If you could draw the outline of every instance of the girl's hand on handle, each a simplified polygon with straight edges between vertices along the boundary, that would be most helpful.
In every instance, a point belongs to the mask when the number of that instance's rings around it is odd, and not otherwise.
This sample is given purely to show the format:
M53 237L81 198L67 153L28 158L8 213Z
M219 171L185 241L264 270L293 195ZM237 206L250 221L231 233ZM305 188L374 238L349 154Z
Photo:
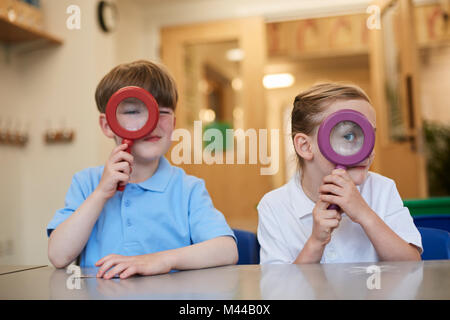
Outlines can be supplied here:
M313 226L311 235L305 244L305 245L294 262L299 264L308 263L320 263L325 247L331 241L331 234L334 229L338 227L341 219L341 213L335 210L326 210L330 204L319 199L316 204L313 210Z
M111 198L115 193L117 189L118 184L124 185L128 183L130 179L131 169L134 160L133 156L125 151L129 145L126 144L122 144L114 148L110 156L105 165L103 173L99 184L96 190L106 199Z
M313 227L311 237L310 239L321 246L324 246L330 242L331 238L331 234L334 229L338 227L341 219L341 213L336 210L327 210L329 203L319 199L316 204L313 210Z
M344 213L345 212L352 221L360 224L371 210L362 196L351 178L345 169L334 169L330 175L324 177L324 184L319 188L320 196L319 195L320 200L325 201L329 203L338 205Z

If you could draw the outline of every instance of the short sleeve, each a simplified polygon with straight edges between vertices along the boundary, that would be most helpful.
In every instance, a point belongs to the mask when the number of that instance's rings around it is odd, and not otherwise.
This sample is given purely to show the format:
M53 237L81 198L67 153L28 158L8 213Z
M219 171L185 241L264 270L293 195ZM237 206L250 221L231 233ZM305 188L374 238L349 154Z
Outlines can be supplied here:
M87 196L83 190L80 180L80 174L78 173L73 176L72 182L66 195L64 207L56 212L52 219L47 226L47 236L49 237L52 231L57 228L57 226L66 220L71 214L77 210L80 205L84 202Z
M257 208L259 217L258 224L258 229L257 233L260 246L260 264L275 264L292 263L293 260L283 236L281 228L269 203L263 198L260 202Z
M423 251L421 236L418 230L415 225L408 208L403 206L403 202L400 196L396 187L395 182L392 181L392 183L389 189L389 200L387 205L386 212L384 219L385 223L400 237L407 242L414 245L420 249L420 253L424 252Z
M222 213L215 208L207 191L203 180L198 180L193 185L189 201L189 224L192 243L197 243L212 239L221 236L231 236L236 240L234 233L228 225Z

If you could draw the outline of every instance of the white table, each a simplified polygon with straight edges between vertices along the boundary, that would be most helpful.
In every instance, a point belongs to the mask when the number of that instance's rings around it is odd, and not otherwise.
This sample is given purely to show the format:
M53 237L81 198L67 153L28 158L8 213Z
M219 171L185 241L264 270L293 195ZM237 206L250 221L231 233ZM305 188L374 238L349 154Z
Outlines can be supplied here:
M0 299L166 299L170 300L183 299L223 299L227 300L240 299L250 300L257 299L450 299L450 259L439 261L407 262L389 262L377 263L373 273L367 273L371 263L310 265L251 265L229 266L198 270L175 272L163 275L142 277L138 276L123 280L116 279L108 280L94 278L79 278L76 273L68 273L63 269L55 269L51 267L44 267L6 274L0 276ZM82 274L95 275L95 270L81 270Z

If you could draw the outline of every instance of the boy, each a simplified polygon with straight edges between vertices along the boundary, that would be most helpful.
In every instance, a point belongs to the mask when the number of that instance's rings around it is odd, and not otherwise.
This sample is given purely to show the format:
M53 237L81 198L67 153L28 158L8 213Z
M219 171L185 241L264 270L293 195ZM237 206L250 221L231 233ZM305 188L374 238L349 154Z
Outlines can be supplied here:
M66 198L65 207L57 211L47 228L49 238L48 255L53 265L58 268L65 267L81 254L81 267L100 267L96 276L110 279L118 274L122 280L134 274L149 275L167 273L174 269L181 270L203 268L237 263L238 255L234 234L227 224L222 214L215 209L205 187L203 180L188 175L180 168L172 166L163 156L169 149L175 124L174 112L178 97L174 80L162 66L141 60L113 68L98 84L95 95L97 106L100 112L99 122L102 132L109 138L113 138L118 146L112 152L104 167L89 168L75 174ZM106 104L113 93L124 86L136 86L144 88L154 96L159 106L160 116L155 130L145 137L134 142L131 155L125 151L127 147L109 128L105 114ZM115 191L119 183L126 186L123 192Z

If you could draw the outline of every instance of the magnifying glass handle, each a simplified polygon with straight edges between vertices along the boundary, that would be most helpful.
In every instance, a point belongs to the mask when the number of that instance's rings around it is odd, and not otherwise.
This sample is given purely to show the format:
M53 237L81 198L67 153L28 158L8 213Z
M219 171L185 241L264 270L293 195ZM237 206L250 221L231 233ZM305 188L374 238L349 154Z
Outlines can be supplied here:
M328 210L340 210L340 207L339 206L335 204L331 204L327 209ZM342 169L346 170L347 169L346 166L345 166L338 164L337 164L335 168L336 169Z
M131 148L133 144L133 140L125 139L123 139L122 142L122 144L126 144L128 145L126 150L125 151L131 154ZM121 185L120 182L117 187L117 191L123 191L125 189L125 185ZM130 166L130 175L132 170Z
M126 150L125 151L131 154L131 148L133 144L133 140L125 139L123 139L122 142L122 144L126 144L128 145Z
M331 204L327 209L328 210L339 210L340 208L339 206L335 204Z

